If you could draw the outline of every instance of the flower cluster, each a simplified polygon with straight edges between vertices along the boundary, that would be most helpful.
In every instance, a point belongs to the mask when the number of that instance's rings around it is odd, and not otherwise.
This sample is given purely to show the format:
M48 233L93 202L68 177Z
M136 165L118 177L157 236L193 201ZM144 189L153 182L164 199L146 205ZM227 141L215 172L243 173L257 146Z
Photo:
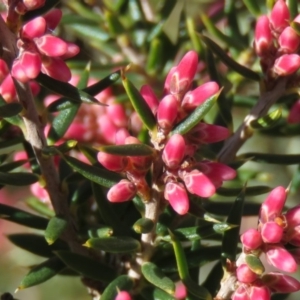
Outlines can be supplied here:
M57 26L62 16L62 11L58 9L54 9L43 16L40 16L35 18L24 25L19 32L19 38L17 42L17 46L19 50L19 55L15 60L12 67L12 76L22 82L27 82L28 80L36 78L40 71L58 80L67 81L71 79L71 73L64 60L65 59L75 56L79 51L79 47L72 43L66 42L52 34L53 31Z
M151 110L156 119L157 127L157 135L151 139L156 150L154 156L123 157L99 152L98 159L101 164L110 170L118 172L125 172L128 177L112 187L108 193L108 199L113 202L127 201L137 193L143 195L143 199L149 199L147 184L145 178L146 173L157 158L162 157L163 169L157 182L164 192L164 197L178 214L186 214L189 209L189 201L188 192L206 198L212 196L223 181L233 179L236 174L234 170L220 163L205 160L198 162L193 157L202 144L222 141L228 137L229 132L226 128L201 122L196 125L186 134L172 134L172 130L185 118L208 99L218 94L219 88L215 82L208 82L190 91L190 87L197 70L198 62L197 52L191 51L185 55L177 66L172 68L166 78L164 89L164 96L160 102L150 86L146 85L141 88L141 94ZM117 144L135 144L140 143L134 136L126 136L123 141L118 138Z
M15 2L14 5L15 5L14 10L17 14L23 15L24 14L28 11L34 10L44 6L45 2L45 0L21 0L17 1L13 1ZM8 5L10 1L6 0L3 0L4 4Z
M241 237L241 241L243 245L243 252L237 263L238 266L236 271L238 282L238 287L232 298L233 300L244 299L257 299L245 296L254 294L262 296L260 299L270 299L271 292L289 293L300 290L300 282L288 275L277 272L267 273L261 276L262 272L262 268L257 268L247 261L247 256L259 259L260 254L265 253L267 260L269 264L284 272L292 273L297 270L297 257L293 255L293 251L297 252L297 248L291 250L292 246L300 247L300 220L299 216L300 212L300 206L297 206L284 213L282 212L286 200L287 192L284 187L279 186L271 191L262 205L260 210L258 228L247 230Z
M278 0L274 6L269 17L265 15L258 18L256 25L254 47L257 54L260 58L260 62L264 73L272 78L276 78L278 76L286 76L295 73L300 67L300 57L299 53L300 39L299 33L292 27L293 23L300 23L300 14L294 20L290 20L290 12L284 0Z

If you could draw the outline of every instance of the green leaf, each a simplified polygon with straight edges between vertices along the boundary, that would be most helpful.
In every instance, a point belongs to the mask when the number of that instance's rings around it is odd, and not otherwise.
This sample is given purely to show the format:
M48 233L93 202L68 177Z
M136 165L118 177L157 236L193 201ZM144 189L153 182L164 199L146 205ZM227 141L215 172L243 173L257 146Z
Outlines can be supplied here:
M156 127L156 121L154 116L151 110L145 100L136 88L131 82L125 75L123 70L122 78L122 82L126 92L130 100L132 105L137 113L140 117L144 125L151 131L153 131Z
M62 157L72 168L83 176L91 181L103 186L107 187L111 187L122 179L119 175L113 172L93 166L86 164L82 162L81 161L69 156L62 155Z
M237 197L227 218L226 222L230 224L234 224L238 226L234 228L225 232L223 236L222 245L222 263L223 267L225 267L228 259L233 262L236 260L237 249L239 241L239 233L241 220L243 213L243 211L245 196L244 190L242 190L240 194Z
M213 229L218 233L222 233L226 232L226 231L236 227L238 226L236 225L229 224L225 222L220 222L222 223L218 223L213 225Z
M251 270L252 271L258 275L262 275L264 273L265 269L263 264L259 258L255 255L249 254L250 255L246 255L245 260L246 263Z
M0 166L0 172L8 172L20 167L21 166L27 163L28 163L29 160L27 160L23 159L25 160L14 161L9 163L3 164Z
M113 11L119 11L123 5L128 1L125 0L105 0L103 1L105 5L105 6Z
M53 210L54 209L50 209L48 204L44 203L39 199L33 197L29 197L31 198L26 199L26 203L30 208L36 212L49 218L52 218L55 214Z
M110 227L100 227L102 228L94 229L90 229L88 232L89 237L92 238L104 238L109 237L113 235L113 229Z
M23 278L17 290L21 290L26 288L40 284L50 279L60 272L65 268L65 264L58 258L56 257L52 257L40 264L32 268L28 274Z
M154 223L151 219L145 218L140 218L134 223L133 228L135 232L139 234L143 234L151 232L154 227Z
M195 296L199 299L208 300L212 300L213 298L205 287L199 285L193 281L189 278L188 278L184 280L183 281L183 282L187 289L189 293L190 293Z
M74 102L79 104L83 102L86 103L102 105L99 101L89 94L83 90L79 90L79 89L68 83L57 80L49 76L42 73L40 73L36 79L40 84L51 91L52 91L65 97L68 99L73 100Z
M103 146L96 148L100 151L111 154L115 155L126 156L149 156L154 154L155 153L155 149L145 144L128 144L126 145L121 145Z
M15 116L8 117L4 119L11 124L18 126L20 126L24 123L23 122L22 118L18 115L13 115ZM3 98L1 94L0 95L0 108L4 106L4 108L7 104L8 106L8 104Z
M146 69L148 74L154 74L160 70L162 66L163 48L163 44L160 38L154 38L150 43L150 47L149 52L147 56Z
M123 26L116 15L107 11L105 11L104 15L106 20L107 28L109 32L112 37L116 37L124 33L125 29L124 30Z
M32 228L43 230L47 227L48 219L35 215L19 209L9 206L0 203L0 218L22 225Z
M286 165L299 164L300 162L300 155L296 154L283 154L285 155L277 154L259 153L253 152L250 152L239 155L236 159L239 160L244 160L257 162L261 163L265 163L282 165Z
M1 105L0 108L0 118L9 118L18 115L23 109L22 105L19 103L8 103L5 105Z
M243 1L245 5L249 11L251 13L255 16L258 17L261 13L259 5L257 1L258 0L243 0Z
M203 35L201 35L201 39L204 41L208 48L212 50L228 67L232 69L246 78L256 81L260 81L260 75L255 72L236 62L235 60L228 56L226 52L219 46L213 41L209 38Z
M289 9L290 15L290 19L294 19L298 14L298 4L299 4L298 0L288 0L287 3Z
M152 299L159 300L177 300L174 297L162 290L158 288L154 287L145 287L141 292L142 296L147 300L154 300Z
M110 253L127 253L140 251L141 247L140 243L137 240L130 237L122 236L116 237L118 236L110 236L112 237L102 238L92 238L86 241L87 242L83 245L89 248L92 248L104 251Z
M86 277L99 281L107 283L113 281L116 277L116 271L105 264L88 257L83 256L72 252L66 251L58 251L54 253L70 268Z
M126 275L121 275L115 279L106 287L101 296L101 300L110 300L115 299L118 293L118 289L120 291L131 291L132 288L134 284L133 279Z
M245 190L245 195L248 196L254 196L264 194L269 192L273 189L271 187L265 186L254 186L252 187L246 187ZM242 188L230 188L220 187L222 188L218 188L216 193L219 195L229 197L236 196L240 193L241 189Z
M174 294L175 290L175 285L173 281L168 277L154 264L150 262L147 262L143 264L141 269L142 273L147 280L153 285L159 288L172 295Z
M256 130L264 129L268 129L274 127L282 117L282 109L280 108L276 110L275 110L263 117L257 119L250 122L250 127L253 129L258 129Z
M202 104L197 107L190 115L176 126L172 132L172 135L177 133L183 135L190 131L193 127L197 125L204 117L213 106L215 103L220 93L219 91L218 93L212 96L208 99Z
M21 144L24 140L24 138L22 137L14 137L16 138L11 137L7 140L4 140L0 142L0 149L9 148L7 147L15 146Z
M66 228L68 224L66 220L62 218L55 216L50 219L50 220L45 231L45 238L48 244L51 245L60 237Z
M21 186L25 186L30 185L38 181L38 176L34 174L30 173L22 172L8 173L0 172L0 184L4 185Z
M34 234L28 233L23 233L19 234L11 234L6 237L15 245L21 248L39 256L46 257L48 258L53 256L53 252L55 251L62 250L69 250L68 245L64 242L60 240L58 240L54 243L52 245L48 245L43 235Z

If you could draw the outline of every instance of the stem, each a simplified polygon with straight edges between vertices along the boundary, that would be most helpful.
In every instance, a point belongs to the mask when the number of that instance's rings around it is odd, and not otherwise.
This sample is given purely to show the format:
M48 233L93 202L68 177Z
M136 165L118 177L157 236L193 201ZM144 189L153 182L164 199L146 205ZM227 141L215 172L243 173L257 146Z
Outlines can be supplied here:
M243 122L235 133L228 139L226 141L223 147L218 156L218 160L221 162L226 163L232 162L235 158L236 153L252 134L250 127L250 122L261 117L265 116L265 115L273 104L285 93L286 88L287 78L286 77L282 77L278 79L278 80L273 89L261 95L256 105L252 108L250 112L246 117Z
M145 17L147 21L151 22L155 22L155 13L153 11L151 4L150 5L149 0L140 0L141 7L143 11Z
M25 128L24 134L26 139L32 146L37 160L40 166L42 174L46 183L46 188L49 194L55 213L68 221L68 226L64 232L62 238L67 242L73 252L87 255L87 250L79 244L71 215L68 206L67 197L65 193L63 193L60 186L59 177L54 164L52 157L46 157L42 154L42 150L47 144L43 129L44 129L40 120L29 85L20 82L14 79L15 86L19 102L24 106L24 112L22 116L24 122ZM1 57L7 62L9 69L18 53L16 45L17 38L8 28L1 16L0 19L0 33L3 52Z

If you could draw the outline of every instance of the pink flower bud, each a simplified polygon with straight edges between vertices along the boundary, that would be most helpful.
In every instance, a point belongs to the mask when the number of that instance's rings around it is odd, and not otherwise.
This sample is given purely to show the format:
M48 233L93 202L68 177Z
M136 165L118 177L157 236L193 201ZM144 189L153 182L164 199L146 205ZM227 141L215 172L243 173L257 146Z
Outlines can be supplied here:
M287 54L291 53L296 52L299 47L300 43L300 38L296 31L291 27L289 26L287 27L286 27L280 35L278 41L280 48L280 49L283 53L287 53Z
M262 244L263 243L262 238L260 232L257 231L259 230L253 229L249 229L241 235L241 241L244 247L245 247L250 250L254 250L260 247Z
M290 109L289 114L287 118L287 122L291 124L295 124L300 123L300 99L294 103Z
M195 89L186 93L182 101L182 106L184 109L189 111L194 109L205 102L207 100L214 95L219 91L219 87L217 83L212 81L208 82L201 85Z
M171 93L170 92L170 86L171 80L177 68L178 67L172 67L167 75L164 86L164 95L167 94Z
M271 298L271 294L269 288L265 286L260 286L256 285L258 286L252 286L248 289L250 290L249 296L249 300L255 299L264 300L270 300Z
M46 31L46 19L45 21L44 17L36 17L24 25L21 30L21 37L24 38L32 40L35 38L41 37Z
M166 95L159 104L157 111L157 122L160 127L165 130L171 130L173 125L174 124L178 114L178 104L176 98L172 95Z
M184 300L187 296L187 290L185 286L182 281L180 281L176 283L176 286L174 296L177 300Z
M189 199L185 188L183 184L174 182L168 182L166 185L165 189L164 194L165 199L168 200L171 206L178 214L183 215L187 213L189 209Z
M194 170L185 174L184 173L183 179L187 188L189 192L205 198L210 197L215 194L216 189L213 183L212 182L206 175L201 172L197 170Z
M102 138L105 142L111 144L115 144L115 136L118 129L111 119L106 113L105 115L98 116L97 122L99 126L99 130Z
M280 76L286 76L295 73L300 67L300 56L297 54L285 54L275 60L274 67L274 72L278 74Z
M124 156L113 155L108 153L103 152L99 152L97 155L97 158L100 163L106 168L109 170L116 172L122 172L126 167L128 163L128 158Z
M154 116L156 114L159 103L159 101L152 89L151 86L147 85L143 85L140 90L140 92L143 97L151 110Z
M285 272L289 272L291 273L296 272L297 268L297 264L295 260L291 254L284 248L280 246L276 245L273 245L269 244L265 253L266 253L267 258L269 263L275 267Z
M286 199L286 191L284 187L281 186L274 188L269 194L266 199L263 203L261 207L260 214L260 222L265 223L270 220L274 220L277 216L281 215L281 212L284 206Z
M247 264L243 264L239 266L236 271L238 281L241 282L246 283L250 283L256 280L257 276L248 266Z
M59 9L52 9L43 16L46 21L47 27L47 28L49 31L53 31L56 28L60 21L62 17L62 11Z
M199 164L202 172L210 178L214 182L230 180L234 179L236 176L236 171L230 167L222 163L220 163L212 161L204 161L200 163Z
M69 68L66 64L61 58L57 57L46 57L44 56L42 60L42 69L43 73L44 73L55 79L62 81L67 82L71 79L71 73Z
M188 137L191 142L200 143L206 143L204 144L215 143L224 140L228 138L230 134L229 130L225 127L211 124L207 124L203 122L201 122L195 126L190 133Z
M126 179L123 179L118 183L111 187L109 191L108 190L107 199L111 202L124 202L129 200L134 197L137 191L135 184Z
M115 144L117 145L121 145L125 144L126 138L130 136L130 135L127 129L123 128L118 129L115 135Z
M281 33L285 27L287 27L289 24L290 15L289 10L284 0L277 0L271 12L270 17L270 21L273 31L274 29L277 33Z
M275 222L269 221L267 223L263 224L261 230L261 234L262 238L265 243L278 243L281 241L283 234L283 227L282 227Z
M288 228L292 228L298 225L300 225L300 205L298 205L294 207L290 209L289 209L285 215L285 216L287 223Z
M80 49L76 44L68 42L65 42L67 46L67 50L66 51L60 58L64 60L68 59L76 55L80 52Z
M265 275L264 275L262 279L265 284L274 292L283 293L290 293L295 292L300 290L300 282L294 278L288 275L280 273L271 272Z
M260 56L266 55L271 48L272 50L273 42L273 37L271 31L269 22L269 18L267 16L263 15L263 16L259 17L256 24L255 30L255 34L254 39L255 37L254 45L256 53Z
M8 74L9 74L9 70L5 61L1 59L0 60L0 81L1 83Z
M30 189L33 195L38 198L41 202L49 202L50 200L49 194L45 188L41 186L39 182L36 182L30 186Z
M42 6L44 6L46 0L23 0L23 3L27 9L28 10L33 10L38 8Z
M232 296L231 299L234 300L250 300L248 296L248 292L243 285L240 285L236 290Z
M286 241L295 246L296 246L300 247L300 225L298 225L294 227L290 226L289 225L286 233L285 231L285 235L284 237L285 241Z
M184 157L185 151L185 142L183 137L179 134L175 134L170 137L163 151L162 158L166 165L171 169L175 169L179 167Z
M127 118L125 110L122 104L118 103L114 103L116 102L114 100L108 102L109 107L106 107L106 111L108 115L112 120L114 124L118 127L126 127L128 124L128 118Z
M61 56L65 54L68 48L66 42L59 38L49 34L47 34L39 38L35 38L34 41L38 48L41 53L48 56L54 57Z
M116 297L115 296L115 300L132 300L132 299L130 295L127 291L119 291Z

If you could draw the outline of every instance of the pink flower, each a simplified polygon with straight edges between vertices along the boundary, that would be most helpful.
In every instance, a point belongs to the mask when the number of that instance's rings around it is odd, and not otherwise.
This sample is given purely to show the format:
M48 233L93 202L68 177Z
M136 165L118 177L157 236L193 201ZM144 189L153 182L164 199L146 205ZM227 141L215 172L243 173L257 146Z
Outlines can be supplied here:
M135 195L137 191L135 184L134 184L128 180L124 179L118 183L113 186L112 186L108 192L107 197L110 202L124 202L129 200L133 198Z
M115 300L132 300L132 299L130 295L127 291L119 291L116 297L115 296Z
M274 72L280 76L285 76L290 75L296 72L300 67L300 56L297 54L285 54L276 59L276 60L274 64Z
M270 21L272 29L278 33L281 33L289 24L290 15L289 10L284 0L277 0L271 12L270 19Z
M168 200L171 206L178 214L183 215L187 213L189 209L189 199L185 188L183 184L174 182L168 182L166 185L164 195L165 199Z
M254 45L256 53L260 56L267 55L267 54L271 48L272 50L273 42L273 38L270 27L269 19L268 17L263 15L264 16L259 17L256 24L255 31L255 38Z

